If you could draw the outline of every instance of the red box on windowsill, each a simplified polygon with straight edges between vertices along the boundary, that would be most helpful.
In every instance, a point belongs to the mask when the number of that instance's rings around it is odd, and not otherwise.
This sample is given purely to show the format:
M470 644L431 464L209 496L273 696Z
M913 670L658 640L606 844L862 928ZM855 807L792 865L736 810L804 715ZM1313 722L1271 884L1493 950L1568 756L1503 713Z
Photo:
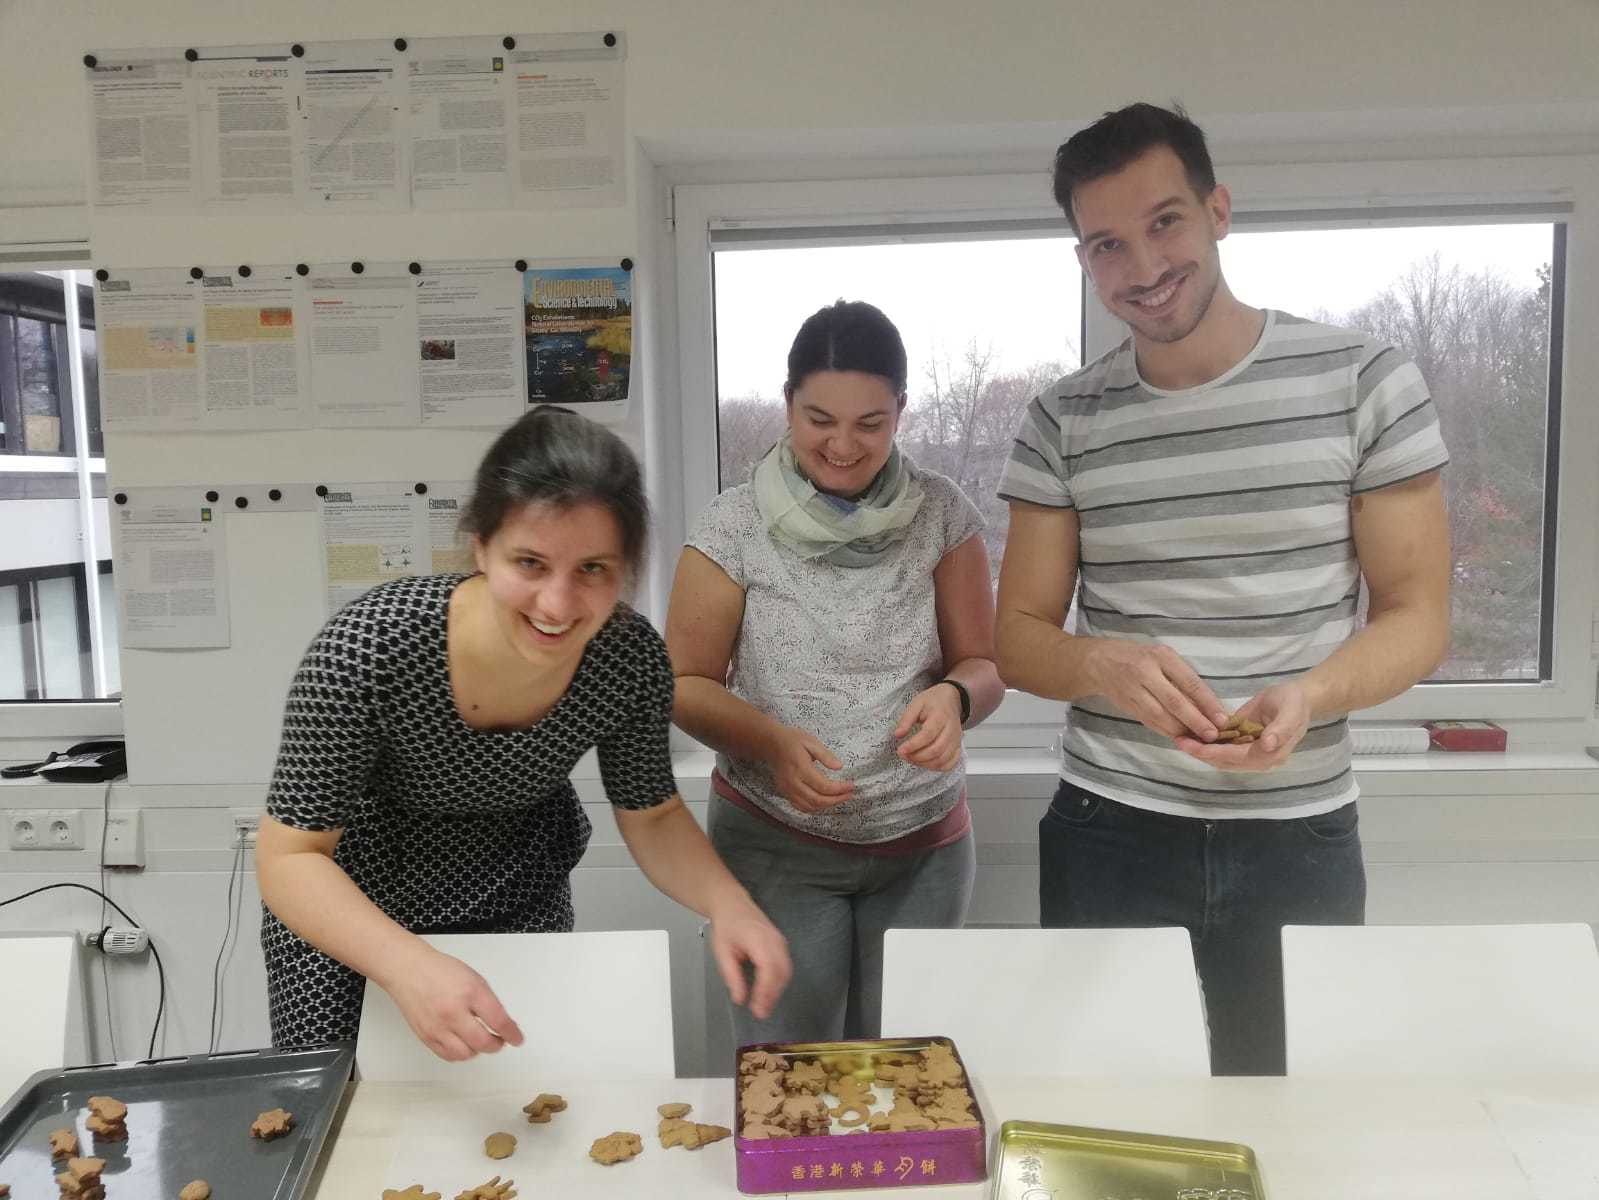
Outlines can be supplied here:
M1454 751L1475 751L1502 752L1506 750L1507 740L1505 730L1492 722L1484 721L1436 721L1424 723L1429 735L1431 746L1436 749Z

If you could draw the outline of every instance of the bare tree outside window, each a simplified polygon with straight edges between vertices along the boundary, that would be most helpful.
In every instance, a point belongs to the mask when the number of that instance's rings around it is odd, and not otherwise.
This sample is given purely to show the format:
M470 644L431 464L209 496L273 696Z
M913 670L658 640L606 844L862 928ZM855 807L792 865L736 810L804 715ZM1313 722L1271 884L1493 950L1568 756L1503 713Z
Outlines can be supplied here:
M1558 411L1558 382L1549 378L1558 248L1554 225L1538 224L1235 233L1223 243L1223 263L1231 289L1246 302L1365 331L1395 344L1415 359L1431 390L1452 460L1444 475L1455 561L1451 651L1434 682L1536 681L1548 671L1545 536L1550 422ZM742 483L785 426L780 386L787 342L804 316L839 297L876 302L899 324L911 356L911 378L898 443L919 463L955 479L984 515L992 572L997 580L1009 513L994 493L1024 407L1043 389L1080 366L1077 268L1067 240L961 244L962 252L982 259L990 294L1002 295L1004 304L974 305L965 297L950 245L857 246L716 253L721 487ZM1006 317L1049 312L1056 339L1044 353L1036 333L1011 335ZM771 386L749 386L764 375Z
M787 426L781 390L788 343L806 316L839 298L866 300L882 308L900 329L909 357L908 401L897 438L903 453L958 483L984 516L992 577L998 580L1009 510L994 494L1024 408L1045 386L1080 366L1081 278L1068 238L1001 240L720 252L716 253L720 487L741 485ZM1012 294L1013 280L1027 281Z
M1553 225L1536 225L1242 234L1223 245L1229 281L1241 298L1373 334L1402 348L1417 364L1430 389L1452 461L1442 474L1450 518L1454 563L1450 652L1432 681L1536 681L1548 670L1541 649L1547 620L1544 532L1552 384L1549 375L1555 244ZM1346 279L1365 284L1366 298L1336 307L1307 303L1315 294L1314 283L1299 286L1297 295L1270 294L1262 260L1320 261L1323 255L1337 256ZM1242 250L1241 263L1228 262L1225 249Z

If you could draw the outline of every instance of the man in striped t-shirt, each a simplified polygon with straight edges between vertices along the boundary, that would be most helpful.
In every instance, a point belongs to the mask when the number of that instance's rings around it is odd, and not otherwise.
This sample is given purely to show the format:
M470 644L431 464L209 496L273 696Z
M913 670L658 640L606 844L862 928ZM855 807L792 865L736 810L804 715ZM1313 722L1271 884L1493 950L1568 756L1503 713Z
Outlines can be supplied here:
M1284 1066L1280 931L1283 924L1363 922L1365 880L1356 822L1347 715L1398 694L1437 667L1447 646L1450 557L1439 470L1448 461L1424 379L1404 353L1363 334L1241 304L1221 275L1217 244L1229 231L1230 195L1216 183L1202 132L1184 115L1141 103L1108 115L1061 146L1055 165L1055 193L1079 237L1078 257L1105 307L1131 327L1132 337L1030 403L999 489L1012 509L998 596L999 667L1009 685L1070 702L1057 794L1040 827L1040 910L1045 927L1185 925L1191 933L1210 1024L1212 1068L1218 1074L1280 1074ZM1230 744L1217 735L1233 713L1265 726L1253 744ZM1075 590L1079 609L1074 634L1062 629ZM1369 595L1367 620L1356 624L1362 579Z

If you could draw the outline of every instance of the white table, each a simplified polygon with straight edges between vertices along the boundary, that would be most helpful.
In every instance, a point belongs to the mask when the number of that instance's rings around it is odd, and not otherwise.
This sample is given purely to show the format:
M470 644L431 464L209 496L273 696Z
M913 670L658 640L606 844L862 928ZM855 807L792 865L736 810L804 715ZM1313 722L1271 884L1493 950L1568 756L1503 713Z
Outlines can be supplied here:
M1469 1200L1595 1200L1599 1195L1599 1077L1457 1081L1429 1080L1196 1079L1150 1080L990 1079L973 1087L993 1132L1006 1119L1024 1119L1242 1142L1256 1150L1270 1200ZM732 1083L727 1078L564 1086L561 1080L530 1080L525 1097L457 1095L433 1086L352 1083L309 1194L319 1200L377 1200L384 1189L420 1183L452 1200L455 1193L498 1174L516 1178L523 1197L713 1198L737 1196L732 1139L695 1151L661 1150L655 1136L655 1105L672 1099L690 1102L699 1121L731 1125ZM500 1127L521 1138L516 1156L498 1163L477 1154L481 1178L392 1178L395 1163L417 1161L416 1136L420 1114L460 1114L474 1110L462 1128L480 1129L483 1113L508 1114ZM640 1158L607 1169L587 1160L589 1141L618 1128L641 1133L646 1148ZM562 1092L571 1106L546 1126L524 1125L517 1108L539 1091ZM990 1184L888 1189L896 1197L987 1198Z

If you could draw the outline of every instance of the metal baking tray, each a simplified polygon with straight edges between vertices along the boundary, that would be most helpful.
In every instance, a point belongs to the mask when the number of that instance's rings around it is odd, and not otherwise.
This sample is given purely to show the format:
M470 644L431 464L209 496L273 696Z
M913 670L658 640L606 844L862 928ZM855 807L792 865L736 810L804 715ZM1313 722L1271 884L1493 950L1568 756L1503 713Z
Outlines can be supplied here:
M81 1155L106 1159L103 1181L109 1195L135 1200L175 1197L182 1186L195 1179L206 1179L216 1196L234 1200L301 1200L353 1067L353 1043L312 1050L235 1052L43 1071L32 1076L0 1109L0 1183L10 1184L13 1200L47 1200L58 1195L48 1143L49 1132L71 1126L78 1135ZM85 1102L93 1095L112 1096L128 1105L126 1142L96 1142L85 1126ZM250 1137L248 1129L259 1113L278 1106L292 1112L296 1124L288 1135L268 1142Z
M828 1134L750 1140L735 1132L736 1186L746 1194L793 1193L824 1190L882 1188L982 1181L986 1176L987 1125L975 1096L972 1104L977 1126L914 1132L874 1132L835 1125ZM809 1043L759 1043L739 1047L734 1058L733 1109L736 1125L742 1127L738 1065L747 1051L765 1051L791 1060L846 1061L843 1070L874 1067L879 1053L914 1054L937 1042L949 1048L972 1088L972 1079L953 1042L944 1036ZM878 1088L878 1100L883 1103L888 1089Z
M1103 1200L1108 1197L1148 1200L1265 1200L1265 1192L1254 1153L1248 1145L1072 1126L1007 1120L1000 1128L991 1200L1027 1200L1045 1196L1055 1200Z

